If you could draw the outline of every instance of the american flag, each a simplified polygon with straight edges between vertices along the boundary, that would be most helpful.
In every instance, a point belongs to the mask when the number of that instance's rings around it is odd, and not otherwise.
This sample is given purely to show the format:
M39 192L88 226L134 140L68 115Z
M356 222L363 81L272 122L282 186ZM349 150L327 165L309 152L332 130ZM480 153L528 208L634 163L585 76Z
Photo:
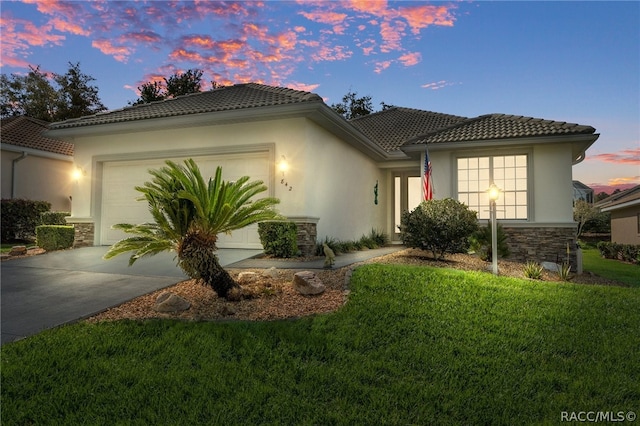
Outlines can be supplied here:
M433 199L433 193L432 170L431 163L429 158L428 149L425 149L425 161L424 166L423 185L423 189L424 201Z

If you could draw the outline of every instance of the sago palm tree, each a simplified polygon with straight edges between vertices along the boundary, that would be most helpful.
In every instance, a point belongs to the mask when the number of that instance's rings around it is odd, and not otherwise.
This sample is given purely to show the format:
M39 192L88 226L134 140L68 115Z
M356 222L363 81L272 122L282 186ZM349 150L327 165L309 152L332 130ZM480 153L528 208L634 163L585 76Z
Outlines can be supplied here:
M130 266L139 258L167 251L176 251L178 265L191 279L198 279L213 289L221 297L227 297L230 290L238 285L220 264L216 254L218 235L240 229L255 223L280 218L273 206L280 201L272 196L252 201L253 197L267 189L261 181L250 181L248 175L233 182L222 181L222 169L218 167L214 176L206 182L194 160L188 159L183 166L167 160L165 167L148 171L153 177L152 181L134 189L144 194L139 200L148 202L154 222L135 225L129 224L117 224L112 227L133 235L114 244L105 255L106 259L128 252L133 252L129 260Z

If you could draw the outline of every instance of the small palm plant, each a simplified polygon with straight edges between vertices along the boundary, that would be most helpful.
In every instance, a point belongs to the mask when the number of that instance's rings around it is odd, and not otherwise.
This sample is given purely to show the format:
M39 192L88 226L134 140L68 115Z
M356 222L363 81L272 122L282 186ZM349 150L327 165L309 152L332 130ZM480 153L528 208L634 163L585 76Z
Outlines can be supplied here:
M114 244L103 257L108 259L127 252L133 252L129 260L130 266L139 258L167 251L176 251L178 266L191 278L200 280L214 290L221 297L227 298L230 290L239 286L219 263L216 253L218 249L216 244L220 233L228 233L262 221L281 218L273 208L280 200L268 197L252 201L252 197L268 189L261 181L250 181L248 175L233 182L222 181L222 168L217 168L214 178L205 181L195 161L188 159L183 166L167 160L165 167L148 171L153 177L152 181L134 189L144 194L139 200L148 202L154 222L135 225L127 224L117 224L112 227L133 235Z

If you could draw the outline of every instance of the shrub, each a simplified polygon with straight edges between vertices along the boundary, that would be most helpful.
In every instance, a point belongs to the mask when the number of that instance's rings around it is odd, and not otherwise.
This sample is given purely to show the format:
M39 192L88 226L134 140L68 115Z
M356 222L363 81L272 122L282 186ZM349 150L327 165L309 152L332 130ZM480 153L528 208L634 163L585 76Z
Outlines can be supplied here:
M409 247L430 250L436 260L443 258L445 253L466 252L469 246L469 240L471 236L478 228L477 213L471 210L464 204L450 198L440 200L431 200L423 202L411 212L404 212L401 219L400 232L403 243Z
M293 222L271 221L273 222L262 222L258 224L258 232L265 254L281 258L290 258L298 255L297 236L297 225Z
M540 264L536 262L530 261L525 264L523 272L526 278L535 279L537 280L542 279L543 272L543 268Z
M598 242L597 247L603 257L609 259L621 260L627 262L640 264L640 245L622 244L600 241L602 242Z
M49 211L51 207L50 202L19 199L1 199L1 235L2 241L8 242L18 239L32 239L35 235L37 226L41 224L41 213Z
M382 247L388 245L390 241L388 235L384 232L373 229L372 229L369 235L369 238L373 240L375 244L379 247Z
M50 211L41 213L41 223L44 225L67 225L65 218L71 215L71 212L48 212Z
M483 260L488 261L492 260L492 235L491 222L487 225L489 226L481 227L471 236L470 241L471 249L477 253ZM497 239L498 257L508 257L510 253L507 243L507 236L502 227L498 222L496 231Z
M621 260L625 262L640 264L640 245L611 243L607 241L600 241L597 246L601 256L607 259Z
M37 227L36 228L36 242L39 248L49 251L71 248L73 246L74 238L74 226L52 225L42 225Z

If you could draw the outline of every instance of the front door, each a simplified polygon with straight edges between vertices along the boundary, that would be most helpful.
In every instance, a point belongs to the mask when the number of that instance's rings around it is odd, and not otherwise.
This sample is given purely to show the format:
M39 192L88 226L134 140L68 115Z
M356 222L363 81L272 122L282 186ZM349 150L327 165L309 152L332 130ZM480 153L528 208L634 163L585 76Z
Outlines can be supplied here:
M402 213L406 211L411 211L419 205L423 198L422 191L422 181L419 172L403 171L403 172L394 172L394 239L398 241L400 236L399 229Z

